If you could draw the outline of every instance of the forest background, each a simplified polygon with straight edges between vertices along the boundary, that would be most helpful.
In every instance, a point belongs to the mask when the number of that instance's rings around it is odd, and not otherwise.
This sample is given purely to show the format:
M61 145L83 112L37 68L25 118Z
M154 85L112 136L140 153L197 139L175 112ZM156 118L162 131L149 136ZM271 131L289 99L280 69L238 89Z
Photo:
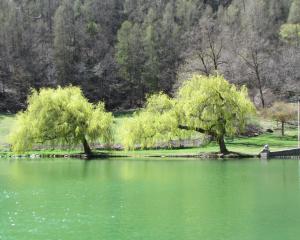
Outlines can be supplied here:
M109 110L122 110L141 107L148 94L162 91L170 95L174 94L181 82L195 72L207 75L217 72L225 76L227 80L238 85L246 85L253 101L257 106L266 107L276 100L296 101L300 91L300 0L62 0L0 0L0 111L15 112L26 107L26 99L31 88L36 88L74 85L81 87L85 95L91 102L104 101Z

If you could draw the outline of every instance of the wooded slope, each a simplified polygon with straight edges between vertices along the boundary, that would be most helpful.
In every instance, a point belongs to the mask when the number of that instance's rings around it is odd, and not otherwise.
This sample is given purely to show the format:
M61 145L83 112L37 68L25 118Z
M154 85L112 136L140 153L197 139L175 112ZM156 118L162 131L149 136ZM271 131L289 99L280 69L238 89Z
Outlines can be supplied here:
M71 84L81 86L86 96L92 101L104 100L110 109L125 109L141 106L147 94L160 91L172 94L182 80L195 71L206 75L216 72L223 74L229 81L239 84L246 84L250 89L251 96L257 105L267 105L276 98L295 99L300 90L300 0L21 0L0 0L0 110L17 111L26 105L26 97L31 88L63 86Z

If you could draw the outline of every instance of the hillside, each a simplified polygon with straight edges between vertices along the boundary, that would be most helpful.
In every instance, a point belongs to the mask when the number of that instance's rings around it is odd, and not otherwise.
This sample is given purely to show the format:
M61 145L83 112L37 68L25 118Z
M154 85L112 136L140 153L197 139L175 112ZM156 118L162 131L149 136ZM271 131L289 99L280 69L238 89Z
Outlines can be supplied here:
M300 67L299 31L300 27L300 0L138 0L41 0L35 1L1 0L0 8L0 111L16 111L25 107L27 95L31 88L51 87L71 85L81 86L86 96L93 102L104 100L109 109L127 109L141 106L147 94L162 91L172 94L182 81L193 73L198 72L207 75L217 72L221 73L230 81L240 85L247 85L253 100L257 106L266 106L276 99L295 100L299 93Z

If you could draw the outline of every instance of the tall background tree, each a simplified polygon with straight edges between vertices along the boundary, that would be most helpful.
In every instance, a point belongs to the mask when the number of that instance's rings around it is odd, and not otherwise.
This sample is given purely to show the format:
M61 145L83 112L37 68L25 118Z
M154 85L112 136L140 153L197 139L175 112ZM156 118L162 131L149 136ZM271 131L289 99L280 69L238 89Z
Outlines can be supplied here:
M54 41L55 63L57 71L57 80L60 85L65 85L69 83L74 83L75 78L76 74L75 70L76 60L76 55L78 46L78 42L75 25L75 18L74 7L71 0L63 0L62 3L57 10L54 17Z

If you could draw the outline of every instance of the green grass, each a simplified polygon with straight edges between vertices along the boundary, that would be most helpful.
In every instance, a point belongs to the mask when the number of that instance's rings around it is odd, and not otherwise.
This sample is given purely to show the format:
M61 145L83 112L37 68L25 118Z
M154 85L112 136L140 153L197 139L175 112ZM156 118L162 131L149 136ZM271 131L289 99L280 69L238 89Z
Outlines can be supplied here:
M0 147L1 145L3 149L3 145L7 145L8 141L8 136L10 131L14 124L15 120L15 115L1 114L0 117Z
M280 130L278 129L273 133L266 133L261 135L257 137L240 137L232 139L226 139L226 143L227 147L230 151L238 152L250 154L258 154L263 148L265 144L268 144L271 150L272 151L293 148L297 147L298 144L297 139L297 130L295 127L291 128L287 127L285 136L281 136ZM213 142L209 144L201 147L190 148L174 149L153 149L147 150L125 151L113 151L112 154L118 153L119 154L128 154L126 155L141 157L141 156L166 155L189 155L202 153L217 152L219 151L218 145ZM276 129L275 123L268 121L263 121L262 125L264 129L271 128Z
M297 130L295 127L286 128L286 136L280 136L280 130L277 130L273 133L266 133L256 137L241 137L233 139L226 139L226 143L229 150L232 151L252 154L256 154L260 152L265 144L269 144L271 151L297 147ZM111 155L126 155L135 157L165 155L189 155L210 152L216 152L219 150L217 145L213 142L205 146L194 148L170 149L157 149L133 151L111 151ZM2 115L0 117L0 153L8 153L7 145L8 141L7 137L15 121L14 115ZM118 133L120 127L125 119L131 117L131 113L127 113L123 114L115 114L114 127L115 142L120 143L121 141ZM79 149L61 150L45 150L30 152L28 153L49 154L67 154L78 153ZM276 125L270 121L260 120L261 124L265 129L270 128L276 128Z
M233 140L226 140L227 148L231 151L250 154L258 154L263 148L265 144L269 144L271 151L292 148L297 147L297 135L292 134L282 137L277 133L271 134L264 134L257 137L245 138L237 138ZM205 146L197 148L170 149L147 150L131 151L123 152L129 155L135 156L156 155L189 155L201 153L216 152L220 151L216 143L211 143Z

